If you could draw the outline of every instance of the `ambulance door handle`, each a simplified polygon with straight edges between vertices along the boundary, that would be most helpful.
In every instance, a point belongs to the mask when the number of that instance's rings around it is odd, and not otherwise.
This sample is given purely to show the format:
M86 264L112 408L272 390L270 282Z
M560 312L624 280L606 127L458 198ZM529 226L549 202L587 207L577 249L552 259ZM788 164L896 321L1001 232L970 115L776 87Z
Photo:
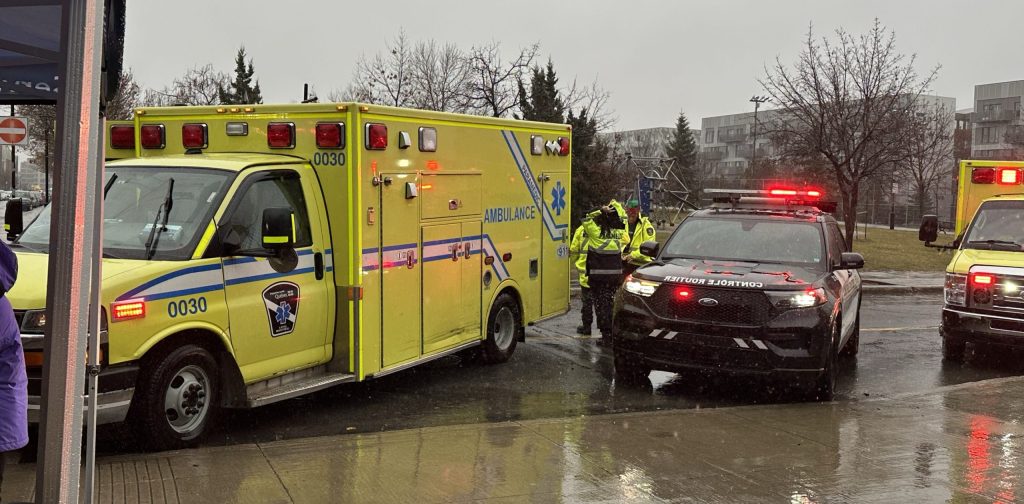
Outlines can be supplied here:
M386 186L390 186L392 182L392 178L388 176L385 176L383 179L383 184Z
M322 280L324 277L325 268L324 267L324 261L323 254L319 252L314 254L314 258L315 278L318 280Z
M544 182L548 181L550 180L550 176L545 174L542 174L538 176L538 180Z

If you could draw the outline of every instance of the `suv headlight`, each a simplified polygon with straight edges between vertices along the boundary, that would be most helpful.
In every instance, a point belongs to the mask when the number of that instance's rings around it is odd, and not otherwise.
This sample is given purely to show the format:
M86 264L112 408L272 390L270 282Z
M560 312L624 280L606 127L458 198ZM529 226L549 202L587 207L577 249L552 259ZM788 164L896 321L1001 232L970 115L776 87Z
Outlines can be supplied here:
M945 278L944 293L945 303L954 306L966 306L967 276L961 274L947 273Z
M813 288L800 291L766 291L765 293L769 298L774 307L780 309L785 309L806 308L819 306L827 302L827 297L823 288Z
M654 293L661 284L660 282L656 282L634 278L630 275L625 279L624 286L626 291L633 294L644 297L649 297L654 294Z
M47 319L45 310L30 310L25 313L21 327L21 332L27 334L42 334L46 328Z

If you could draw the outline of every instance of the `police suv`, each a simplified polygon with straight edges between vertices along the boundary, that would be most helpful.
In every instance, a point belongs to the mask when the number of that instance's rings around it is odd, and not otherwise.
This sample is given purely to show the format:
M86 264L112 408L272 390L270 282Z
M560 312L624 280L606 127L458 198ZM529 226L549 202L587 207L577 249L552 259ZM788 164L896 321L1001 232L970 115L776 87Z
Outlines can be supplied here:
M695 212L679 225L662 248L655 242L644 242L645 254L657 258L628 276L616 297L614 350L616 378L629 382L643 379L652 369L667 370L695 369L716 370L781 378L820 399L831 400L835 386L838 357L858 353L861 280L858 271L865 263L860 253L848 252L836 221L828 212L835 211L835 203L820 201L820 190L773 189L768 191L707 191L715 194L712 206Z

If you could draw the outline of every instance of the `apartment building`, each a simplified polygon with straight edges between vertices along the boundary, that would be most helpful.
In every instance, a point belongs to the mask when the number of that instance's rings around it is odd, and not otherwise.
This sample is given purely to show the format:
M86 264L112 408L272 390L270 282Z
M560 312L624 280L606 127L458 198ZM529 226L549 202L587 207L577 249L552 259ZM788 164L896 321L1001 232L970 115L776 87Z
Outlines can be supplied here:
M972 118L972 157L976 159L1024 159L1024 116L1022 116L1022 99L1024 99L1024 80L975 85L974 96L974 112Z

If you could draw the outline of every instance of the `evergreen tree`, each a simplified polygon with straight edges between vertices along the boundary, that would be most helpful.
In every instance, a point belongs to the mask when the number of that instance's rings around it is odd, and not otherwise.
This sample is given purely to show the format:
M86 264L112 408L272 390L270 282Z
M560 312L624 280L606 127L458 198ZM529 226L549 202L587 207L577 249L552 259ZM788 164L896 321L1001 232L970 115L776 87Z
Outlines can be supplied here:
M222 104L262 104L262 97L258 80L254 81L254 69L251 57L246 64L246 53L243 45L238 51L235 60L236 64L234 79L228 87L218 86L218 95Z
M682 169L684 173L690 174L696 164L699 151L690 129L686 115L681 112L677 120L676 128L666 150L668 157L674 158L678 167Z
M530 91L525 90L524 83L520 80L518 84L519 103L521 114L521 119L544 122L559 123L565 123L565 107L558 90L558 79L553 67L553 62L549 60L545 69L534 67L531 72Z
M566 120L572 127L572 167L573 171L572 184L572 224L577 225L585 214L607 203L611 198L622 197L618 193L624 187L628 187L630 183L627 176L616 171L609 161L609 146L597 137L598 127L596 118L590 116L587 109L583 107L577 115L570 110Z

